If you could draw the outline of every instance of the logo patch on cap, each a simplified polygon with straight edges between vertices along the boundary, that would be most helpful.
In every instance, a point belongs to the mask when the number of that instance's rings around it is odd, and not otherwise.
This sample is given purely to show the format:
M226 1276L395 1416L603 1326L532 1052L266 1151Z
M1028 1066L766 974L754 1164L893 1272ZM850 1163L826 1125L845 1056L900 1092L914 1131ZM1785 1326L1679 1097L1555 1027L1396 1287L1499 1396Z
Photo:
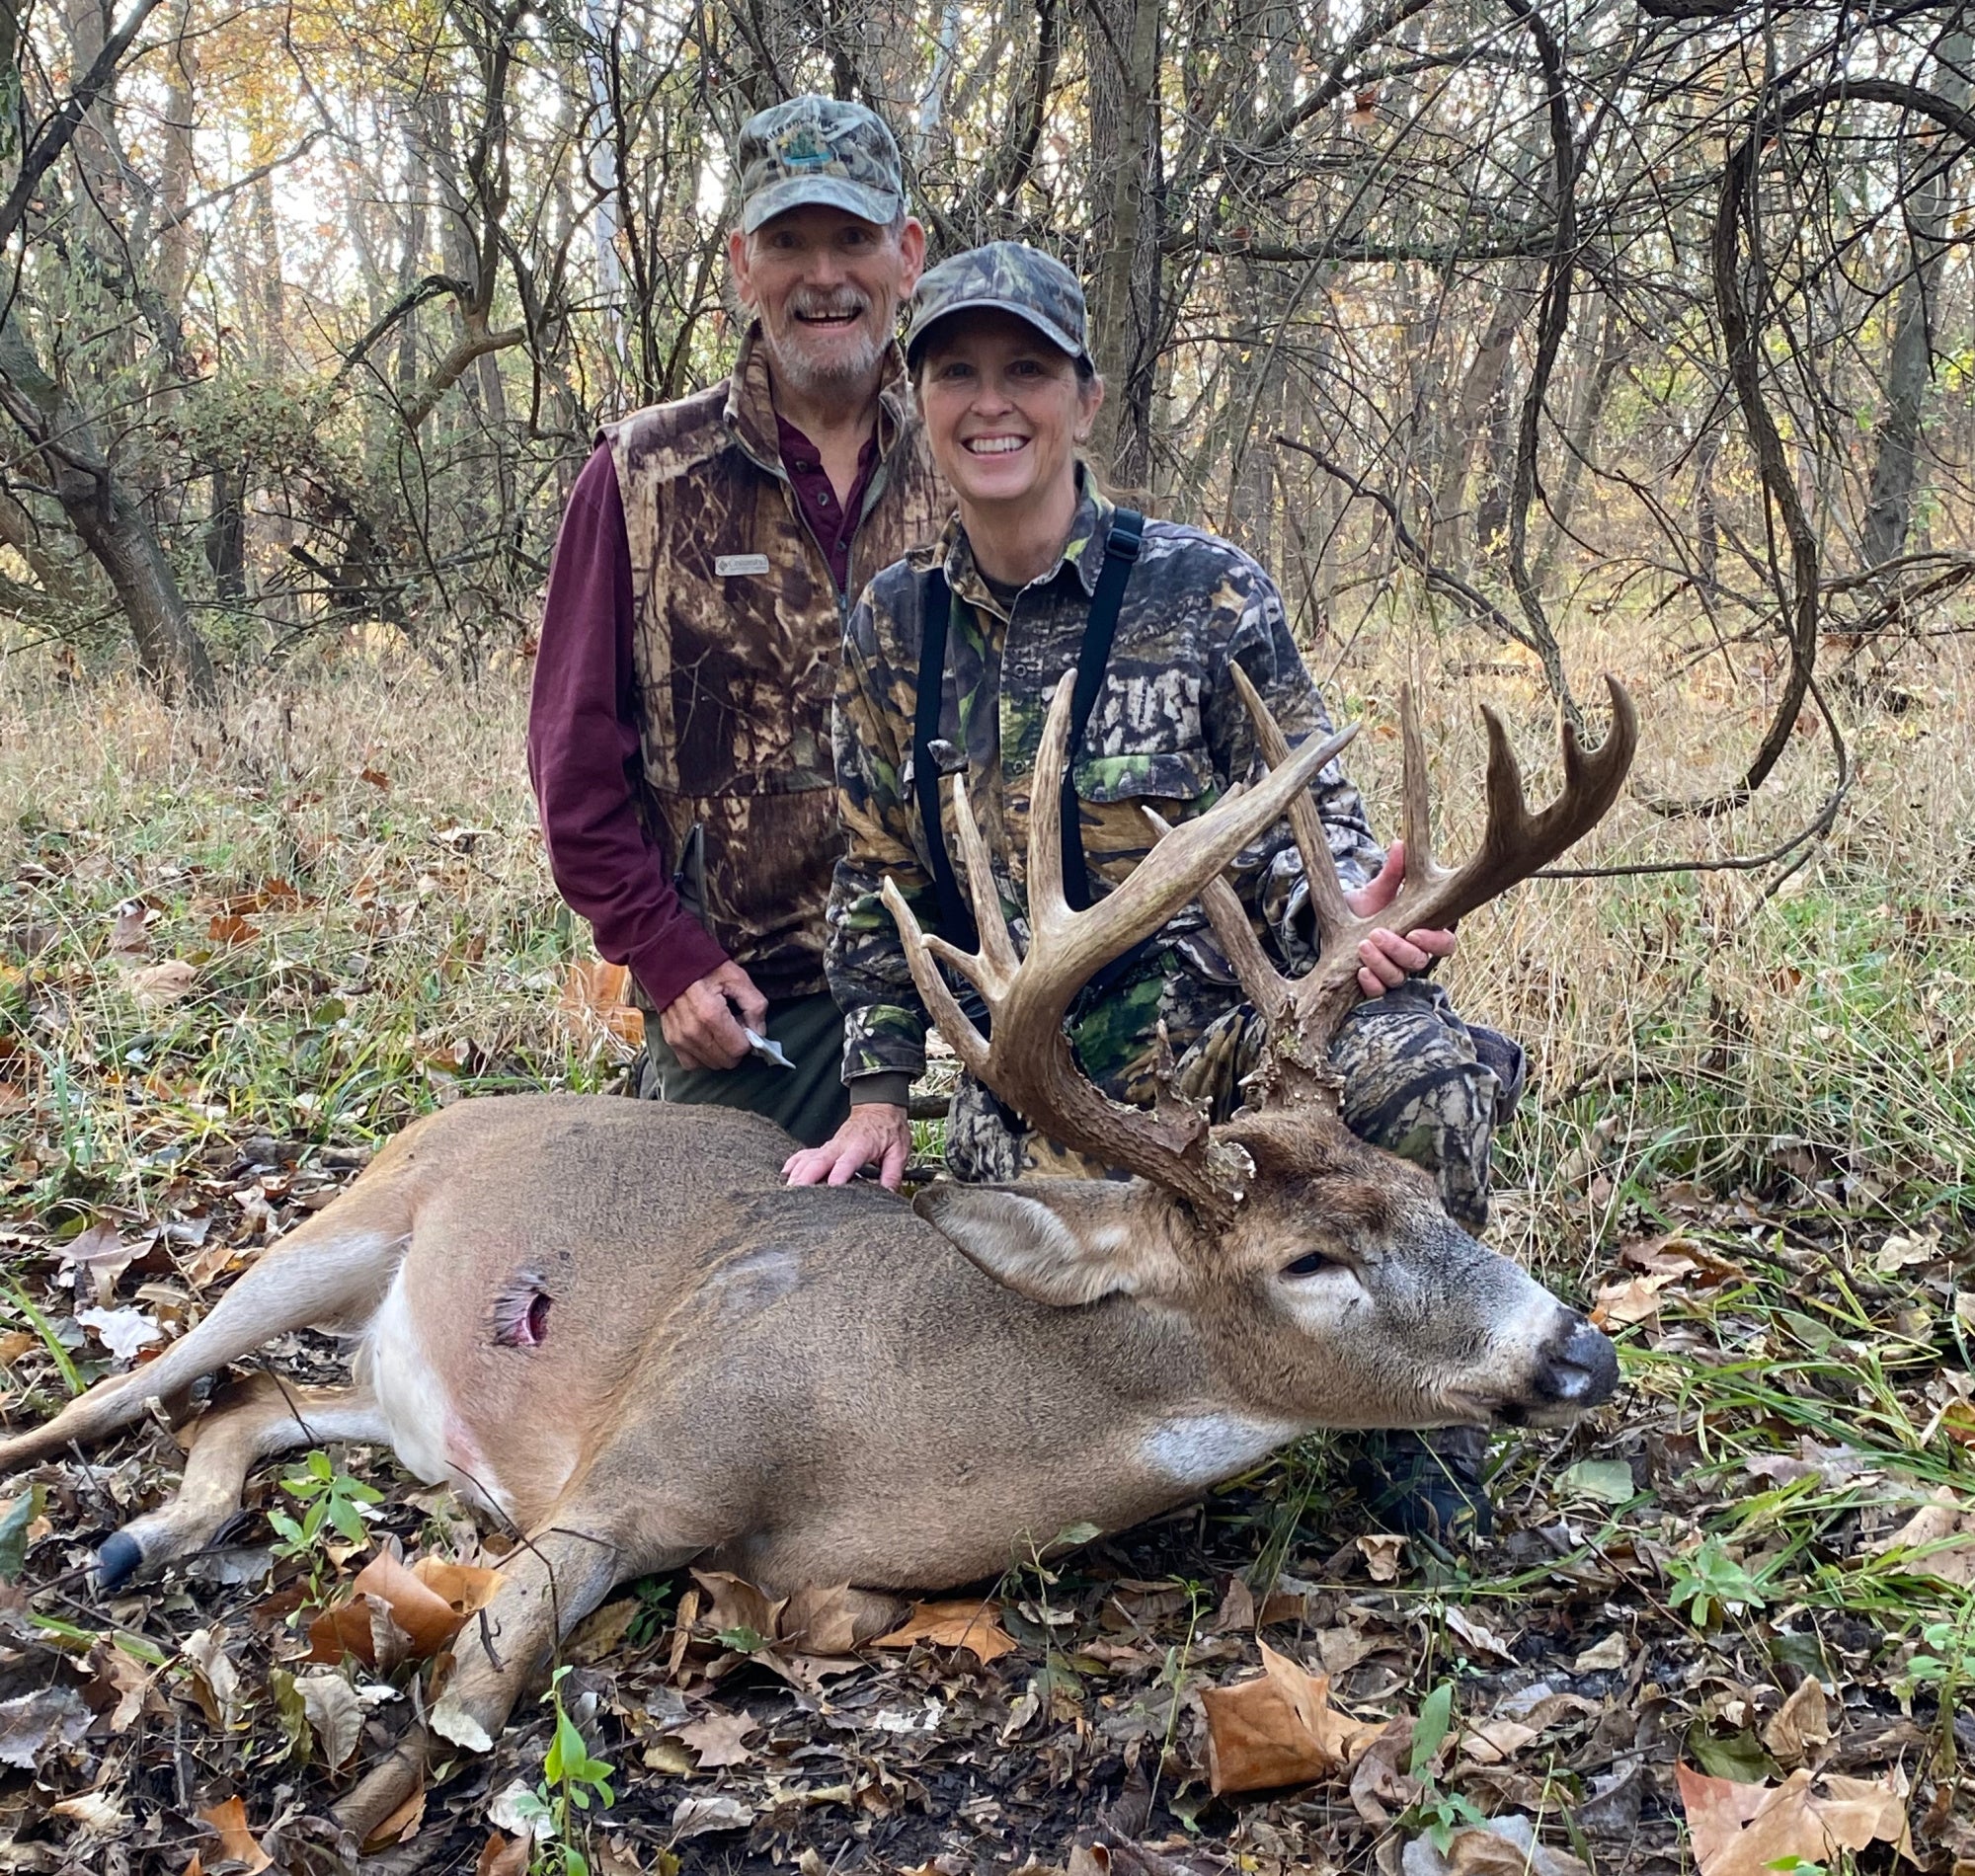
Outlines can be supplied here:
M787 169L804 172L830 168L836 160L828 146L818 141L811 124L799 122L792 125L773 141L772 147L776 159Z

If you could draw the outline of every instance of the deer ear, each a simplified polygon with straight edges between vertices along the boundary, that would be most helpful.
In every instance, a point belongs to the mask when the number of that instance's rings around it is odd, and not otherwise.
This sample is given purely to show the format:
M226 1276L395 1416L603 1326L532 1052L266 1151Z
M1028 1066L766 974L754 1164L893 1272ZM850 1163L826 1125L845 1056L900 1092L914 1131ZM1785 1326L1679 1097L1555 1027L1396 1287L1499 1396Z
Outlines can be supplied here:
M1018 1293L1045 1304L1066 1308L1089 1303L1111 1294L1147 1294L1176 1290L1184 1273L1165 1225L1166 1202L1142 1187L1112 1182L1050 1179L1014 1187L930 1186L913 1199L914 1210L948 1237L982 1270Z

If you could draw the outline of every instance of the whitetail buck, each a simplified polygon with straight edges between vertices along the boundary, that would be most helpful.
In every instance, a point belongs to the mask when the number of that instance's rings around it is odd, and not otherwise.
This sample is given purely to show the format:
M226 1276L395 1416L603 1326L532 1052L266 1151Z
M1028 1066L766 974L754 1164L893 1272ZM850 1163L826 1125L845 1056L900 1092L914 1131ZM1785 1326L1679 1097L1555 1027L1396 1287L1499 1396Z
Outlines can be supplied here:
M360 1338L353 1386L298 1389L261 1374L198 1419L180 1494L106 1540L97 1567L106 1586L205 1544L237 1509L247 1470L268 1453L326 1440L385 1441L421 1480L445 1481L526 1533L484 1619L466 1628L431 1728L458 1746L485 1750L557 1639L622 1580L705 1558L777 1594L808 1584L932 1590L987 1577L1080 1521L1116 1531L1196 1495L1310 1429L1563 1420L1609 1396L1618 1372L1611 1343L1517 1267L1455 1227L1423 1171L1358 1141L1341 1123L1325 1046L1356 997L1357 941L1305 785L1344 738L1290 751L1250 692L1271 775L1164 835L1126 883L1080 914L1063 897L1058 801L1069 721L1066 682L1048 716L1031 816L1029 954L1016 956L962 786L955 806L983 942L976 957L924 936L893 887L886 891L928 1008L968 1068L1054 1138L1135 1179L930 1187L910 1204L877 1187L784 1188L785 1134L755 1116L599 1097L534 1096L465 1102L406 1129L344 1196L262 1257L198 1327L149 1365L97 1386L45 1425L0 1443L0 1474L108 1434L280 1332L314 1323ZM1273 1035L1255 1108L1217 1128L1177 1102L1147 1114L1111 1103L1076 1071L1061 1022L1079 985L1198 895ZM1476 856L1455 871L1432 863L1420 739L1405 706L1406 887L1381 922L1399 930L1449 924L1554 858L1617 798L1636 742L1631 702L1614 682L1612 734L1590 754L1566 732L1563 793L1535 816L1493 716L1486 827ZM1305 857L1322 946L1318 967L1294 982L1272 972L1221 873L1234 853L1288 812ZM421 1730L351 1796L344 1821L367 1829L407 1792L432 1743ZM933 958L973 980L991 1014L991 1043L963 1016Z

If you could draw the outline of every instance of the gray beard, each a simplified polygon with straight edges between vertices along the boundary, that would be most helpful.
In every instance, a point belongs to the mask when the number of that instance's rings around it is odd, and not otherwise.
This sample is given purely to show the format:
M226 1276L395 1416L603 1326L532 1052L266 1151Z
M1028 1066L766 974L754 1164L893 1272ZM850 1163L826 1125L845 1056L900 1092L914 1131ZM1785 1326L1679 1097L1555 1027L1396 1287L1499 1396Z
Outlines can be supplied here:
M884 358L884 341L867 335L856 353L824 362L805 354L799 340L787 342L764 326L763 332L775 375L803 396L815 398L867 389Z

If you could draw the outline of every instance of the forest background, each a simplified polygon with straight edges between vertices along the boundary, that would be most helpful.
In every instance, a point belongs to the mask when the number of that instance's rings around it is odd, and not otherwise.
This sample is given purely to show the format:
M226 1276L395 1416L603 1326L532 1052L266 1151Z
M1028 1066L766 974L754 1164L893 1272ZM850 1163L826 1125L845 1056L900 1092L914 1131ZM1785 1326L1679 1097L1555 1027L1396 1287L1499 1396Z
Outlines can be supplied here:
M472 4L0 0L0 1358L23 1415L157 1346L410 1116L472 1091L610 1084L629 1051L543 863L520 754L531 638L560 509L599 421L716 378L738 336L723 274L729 148L749 113L803 88L868 101L894 124L935 257L998 235L1050 245L1085 279L1109 396L1098 449L1113 486L1248 545L1278 577L1382 825L1394 819L1397 684L1421 691L1446 849L1476 826L1485 700L1540 775L1558 711L1601 719L1603 669L1627 680L1645 723L1632 793L1568 867L1471 920L1449 978L1459 1001L1530 1043L1539 1076L1500 1148L1494 1235L1624 1336L1627 1395L1575 1437L1504 1449L1504 1552L1454 1574L1427 1557L1368 1594L1320 1452L1293 1458L1216 1512L1208 1553L1135 1558L1135 1577L1318 1584L1356 1575L1350 1621L1404 1645L1383 1710L1449 1683L1476 1726L1524 1683L1446 1623L1454 1605L1605 1714L1489 1760L1456 1725L1426 1791L1523 1807L1620 1868L1679 1853L1672 1759L1773 1780L1809 1761L1901 1781L1925 1866L1975 1862L1975 1813L1952 1724L1975 1681L1975 665L1969 657L1975 546L1975 7L1674 0L1199 0ZM118 1614L181 1747L134 1728L33 1746L39 1785L0 1784L0 1823L31 1851L140 1860L237 1791L264 1823L274 1765L308 1755L251 1602L296 1576L252 1530L259 1570ZM1006 1815L959 1822L970 1742L926 1745L920 1801L857 1801L902 1869L958 1842L1055 1851L1124 1774L1091 1755L1069 1648L1127 1594L1098 1570L1058 1594L1086 1629L1006 1618L1029 1651L977 1705ZM1196 1648L1197 1584L1145 1619L1180 1662L1090 1683L1152 1704L1163 1829L1204 1816L1242 1854L1382 1855L1403 1838L1335 1802L1205 1813L1199 1684L1238 1666ZM762 1846L797 1853L779 1743L710 1766L603 1697L594 1737L666 1770L614 1813L648 1861L712 1783ZM169 1443L136 1441L102 1468L53 1468L0 1510L0 1576L52 1582L171 1473ZM1828 1740L1805 1759L1765 1742L1811 1667L1833 1701ZM100 1613L59 1594L34 1634L84 1677ZM619 1687L659 1681L672 1642L641 1617ZM0 1606L0 1698L43 1668ZM1573 1545L1564 1582L1513 1546L1560 1529ZM423 1515L398 1495L366 1517L416 1544ZM350 1570L315 1557L313 1591L345 1597ZM210 1705L215 1647L243 1703ZM1621 1668L1583 1666L1613 1620Z

